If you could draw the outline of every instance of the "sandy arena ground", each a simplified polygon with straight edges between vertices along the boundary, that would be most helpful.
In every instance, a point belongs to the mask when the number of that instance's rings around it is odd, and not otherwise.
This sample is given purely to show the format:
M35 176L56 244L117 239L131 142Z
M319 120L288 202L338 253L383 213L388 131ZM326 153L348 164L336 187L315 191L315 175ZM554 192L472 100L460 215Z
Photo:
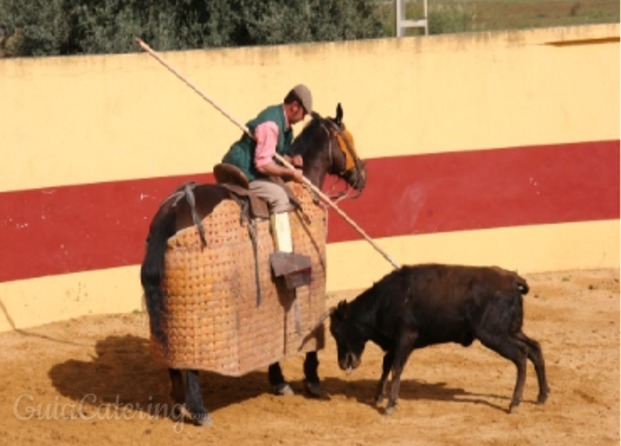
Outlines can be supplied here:
M523 404L510 415L507 411L516 376L515 366L477 343L467 349L457 345L438 346L414 352L404 371L398 410L388 418L371 404L383 354L369 343L360 368L348 376L337 368L334 342L329 335L326 349L319 353L324 400L307 399L302 392L302 357L292 357L283 362L283 368L297 395L279 398L268 393L266 370L260 370L236 379L209 373L202 373L203 396L213 419L213 427L200 428L171 421L165 415L169 407L167 371L151 359L148 342L148 328L146 314L91 316L20 331L0 334L0 416L0 444L20 445L151 444L213 444L221 446L255 444L311 445L316 444L380 445L619 445L619 270L591 270L526 275L532 290L525 298L525 332L542 344L552 394L545 405L536 405L537 385L533 366L529 364ZM354 291L330 296L328 304L356 296Z

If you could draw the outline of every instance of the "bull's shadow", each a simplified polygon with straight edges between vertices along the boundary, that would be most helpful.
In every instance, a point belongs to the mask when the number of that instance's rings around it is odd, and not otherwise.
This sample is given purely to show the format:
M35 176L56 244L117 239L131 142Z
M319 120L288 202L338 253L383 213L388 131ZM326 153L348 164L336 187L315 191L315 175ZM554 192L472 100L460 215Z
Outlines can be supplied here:
M399 400L414 400L422 403L426 400L451 402L457 405L463 405L464 409L470 404L484 405L508 413L508 406L495 404L488 399L510 400L506 396L468 392L461 388L450 387L444 382L432 383L409 379L402 379L399 394ZM361 404L368 405L382 414L386 405L388 396L384 400L379 406L375 406L374 397L377 385L377 380L362 379L358 381L354 378L346 380L338 378L325 378L323 387L330 396L341 395L354 400Z
M48 373L53 385L59 393L78 402L84 402L95 405L120 405L162 416L169 415L166 410L152 408L171 404L170 393L170 380L166 366L153 360L148 339L128 335L126 336L111 336L97 342L95 348L95 354L87 361L72 359L53 366ZM212 411L255 397L268 391L268 380L266 372L259 371L250 373L238 378L225 376L210 372L202 371L200 377L206 406Z

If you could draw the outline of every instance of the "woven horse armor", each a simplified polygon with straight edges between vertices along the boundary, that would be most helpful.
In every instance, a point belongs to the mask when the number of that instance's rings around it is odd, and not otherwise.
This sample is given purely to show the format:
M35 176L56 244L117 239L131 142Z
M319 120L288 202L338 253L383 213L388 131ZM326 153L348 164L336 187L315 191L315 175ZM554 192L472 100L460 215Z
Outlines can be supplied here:
M213 212L202 220L207 246L202 246L198 230L195 226L180 231L169 239L165 259L166 276L163 282L163 289L167 297L162 319L168 341L165 346L152 336L151 341L156 354L171 368L207 370L230 376L238 376L266 366L291 355L321 349L324 345L323 326L308 335L325 310L325 276L326 212L324 208L314 203L310 193L299 184L288 184L300 201L303 214L298 211L290 213L293 251L311 258L311 283L288 291L282 282L273 278L269 257L275 248L268 220L249 220L242 218L240 205L230 199L217 205ZM249 230L254 229L256 236L256 256Z

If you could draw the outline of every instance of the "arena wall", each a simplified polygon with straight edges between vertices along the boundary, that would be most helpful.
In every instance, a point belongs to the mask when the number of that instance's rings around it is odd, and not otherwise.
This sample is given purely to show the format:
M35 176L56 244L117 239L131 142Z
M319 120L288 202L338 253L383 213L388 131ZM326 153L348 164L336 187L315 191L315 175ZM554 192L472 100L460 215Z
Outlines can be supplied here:
M301 81L311 86L316 110L333 116L337 102L343 103L346 124L355 137L358 154L368 161L368 187L358 200L342 202L342 207L388 254L401 264L426 262L494 264L522 272L582 268L619 267L619 24L299 45L173 52L162 55L238 120L245 122L264 106L281 101L288 88ZM0 164L0 332L88 314L129 312L142 309L139 269L148 223L160 202L184 180L210 181L212 167L241 132L217 111L145 53L121 55L0 60L0 130L3 160ZM331 212L328 241L328 291L365 288L393 267L338 216Z

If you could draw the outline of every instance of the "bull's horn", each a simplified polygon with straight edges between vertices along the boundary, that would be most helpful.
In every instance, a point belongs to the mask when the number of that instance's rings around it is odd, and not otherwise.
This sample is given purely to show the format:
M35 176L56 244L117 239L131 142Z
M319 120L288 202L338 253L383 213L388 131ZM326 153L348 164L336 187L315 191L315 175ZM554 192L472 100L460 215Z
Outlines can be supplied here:
M315 332L323 323L336 309L335 307L331 307L323 313L319 319L319 321L315 325L304 338L299 348L300 351L309 339L310 340L313 336Z
M309 335L315 332L323 323L336 309L335 307L331 307L323 313L319 319L319 320L315 325L310 331Z

